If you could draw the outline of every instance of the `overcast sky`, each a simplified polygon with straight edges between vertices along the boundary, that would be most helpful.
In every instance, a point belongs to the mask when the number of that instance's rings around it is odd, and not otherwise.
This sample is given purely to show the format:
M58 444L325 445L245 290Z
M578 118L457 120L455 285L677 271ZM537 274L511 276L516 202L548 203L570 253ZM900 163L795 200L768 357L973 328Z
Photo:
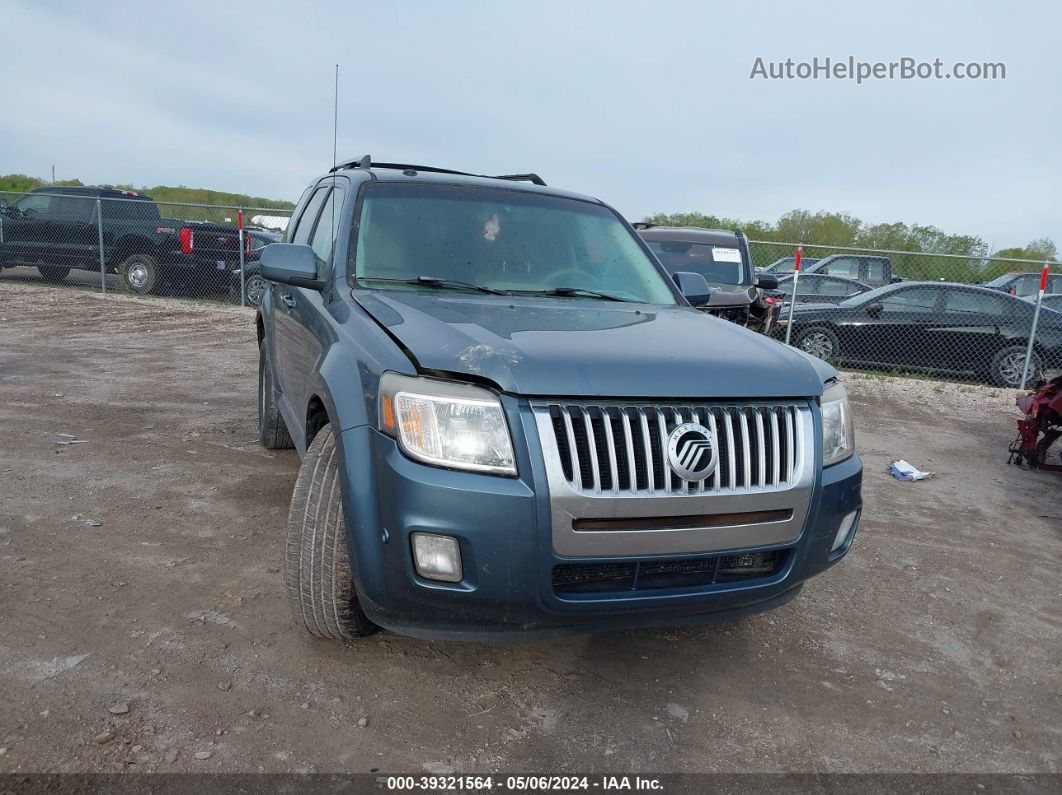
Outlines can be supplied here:
M0 2L6 69L0 85L0 171L76 177L86 182L181 184L295 200L307 182L332 164L332 68L340 62L339 154L494 173L534 170L556 185L599 196L634 220L656 211L688 211L771 220L793 208L850 212L869 221L919 222L983 237L997 249L1047 235L1062 246L1062 51L1062 4L1052 2L709 3L705 2L400 2L346 3ZM901 59L1006 63L1006 80L768 81L748 78L755 61L808 60L812 57L872 61Z

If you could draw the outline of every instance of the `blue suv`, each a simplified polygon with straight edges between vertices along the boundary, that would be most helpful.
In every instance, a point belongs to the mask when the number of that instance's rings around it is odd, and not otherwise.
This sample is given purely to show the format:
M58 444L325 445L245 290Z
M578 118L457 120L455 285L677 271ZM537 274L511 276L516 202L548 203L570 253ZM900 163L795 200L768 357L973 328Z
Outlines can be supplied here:
M545 186L535 174L488 177L430 167L376 163L366 156L318 178L300 198L285 240L265 248L260 267L269 284L258 310L260 439L268 449L295 447L302 459L290 509L284 576L290 604L309 633L342 641L382 627L420 637L475 639L703 623L775 608L796 596L803 582L845 556L860 523L862 473L846 393L829 364L692 307L707 302L710 287L696 272L667 273L629 223L602 201Z

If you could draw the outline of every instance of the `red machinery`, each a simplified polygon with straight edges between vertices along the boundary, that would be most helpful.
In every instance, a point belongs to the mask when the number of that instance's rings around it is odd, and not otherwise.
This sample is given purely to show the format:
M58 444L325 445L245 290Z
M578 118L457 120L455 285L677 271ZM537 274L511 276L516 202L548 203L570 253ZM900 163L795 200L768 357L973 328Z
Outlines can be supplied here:
M1025 416L1017 422L1019 435L1009 448L1011 454L1010 463L1048 471L1062 472L1062 464L1047 464L1048 449L1062 436L1062 375L1058 375L1029 394L1016 398L1016 404Z

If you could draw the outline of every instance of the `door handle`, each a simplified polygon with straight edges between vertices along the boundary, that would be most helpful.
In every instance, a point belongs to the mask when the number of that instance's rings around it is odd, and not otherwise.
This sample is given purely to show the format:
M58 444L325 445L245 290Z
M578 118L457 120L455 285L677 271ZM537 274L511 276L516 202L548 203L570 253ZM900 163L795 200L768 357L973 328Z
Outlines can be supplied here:
M296 302L294 297L290 294L283 294L282 300L285 306L291 309L295 308Z

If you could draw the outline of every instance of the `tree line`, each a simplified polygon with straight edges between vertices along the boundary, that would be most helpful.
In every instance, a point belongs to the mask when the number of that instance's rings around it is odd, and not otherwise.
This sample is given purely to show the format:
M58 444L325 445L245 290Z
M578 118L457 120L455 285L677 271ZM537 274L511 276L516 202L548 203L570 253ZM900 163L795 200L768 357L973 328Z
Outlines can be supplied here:
M909 224L901 222L872 224L846 213L795 209L785 214L774 223L758 220L746 221L696 212L682 213L659 213L645 218L647 222L665 225L703 227L719 229L742 229L751 240L799 244L810 247L804 255L817 258L844 252L831 247L894 250L911 254L893 256L894 267L906 278L982 281L1012 270L1036 270L1031 264L1019 267L1003 259L1057 260L1058 252L1055 242L1046 237L1031 241L1024 247L1011 247L992 251L984 239L975 235L950 234L933 225ZM957 255L971 258L965 261L932 255ZM769 263L757 261L758 267Z
M172 202L225 205L233 207L249 207L283 209L293 209L293 202L270 199L243 194L182 186L169 186L161 185L152 187L105 183L98 187L116 188L126 190L132 190L150 195L156 202ZM8 191L22 193L36 188L53 186L53 183L34 177L21 174L0 175L0 191ZM81 186L84 184L78 179L55 181L54 186Z

